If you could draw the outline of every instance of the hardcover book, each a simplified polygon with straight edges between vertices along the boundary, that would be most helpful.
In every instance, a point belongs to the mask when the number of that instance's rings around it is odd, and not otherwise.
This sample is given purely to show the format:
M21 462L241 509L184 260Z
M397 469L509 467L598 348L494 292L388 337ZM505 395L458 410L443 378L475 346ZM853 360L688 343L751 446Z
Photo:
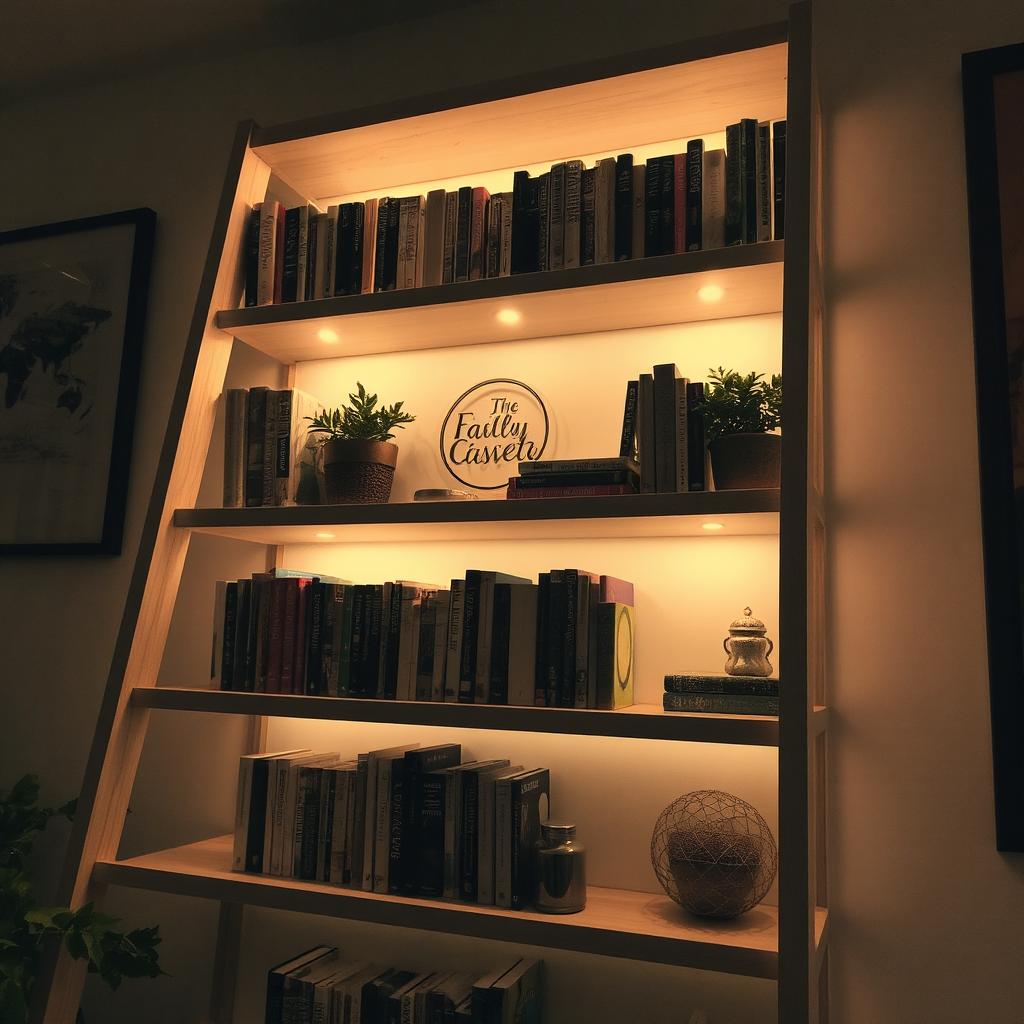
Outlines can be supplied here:
M694 693L708 693L729 694L737 696L761 696L778 698L779 694L779 680L775 678L710 674L689 674L687 675L665 675L664 680L664 692L677 694Z
M635 701L634 694L635 654L635 609L629 605L614 603L600 603L597 612L597 709L612 710L632 705Z
M664 711L673 711L722 714L774 716L779 714L779 703L777 698L765 696L751 696L715 693L664 693L663 698Z

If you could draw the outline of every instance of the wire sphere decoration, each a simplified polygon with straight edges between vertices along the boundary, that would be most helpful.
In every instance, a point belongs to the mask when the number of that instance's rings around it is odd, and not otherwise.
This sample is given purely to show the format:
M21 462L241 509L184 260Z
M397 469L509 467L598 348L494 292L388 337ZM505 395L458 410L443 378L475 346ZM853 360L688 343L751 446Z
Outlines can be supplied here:
M651 845L652 864L661 885L672 900L694 915L725 919L734 918L750 910L765 897L776 875L778 864L778 849L770 828L757 810L739 797L718 790L700 790L685 794L668 805L660 814L653 831Z

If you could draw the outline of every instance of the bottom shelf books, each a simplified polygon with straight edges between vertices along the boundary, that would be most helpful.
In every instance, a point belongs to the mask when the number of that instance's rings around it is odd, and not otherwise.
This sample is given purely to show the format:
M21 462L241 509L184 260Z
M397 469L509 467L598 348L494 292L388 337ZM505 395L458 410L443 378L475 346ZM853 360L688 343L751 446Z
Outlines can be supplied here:
M463 761L461 745L448 743L425 747L414 744L362 753L356 756L297 750L241 757L232 863L233 870L351 886L365 891L429 898L448 898L517 909L530 906L536 892L535 847L540 838L540 823L550 815L550 774L547 768L529 769L505 759Z
M336 947L316 946L268 971L265 1024L458 1024L540 1024L542 961L523 959L508 962L481 977L472 972L427 971L419 972L342 959Z

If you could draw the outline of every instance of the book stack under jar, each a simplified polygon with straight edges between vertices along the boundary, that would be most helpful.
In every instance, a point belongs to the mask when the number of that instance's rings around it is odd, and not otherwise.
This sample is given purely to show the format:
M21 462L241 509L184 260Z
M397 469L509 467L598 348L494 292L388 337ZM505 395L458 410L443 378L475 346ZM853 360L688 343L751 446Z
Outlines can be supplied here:
M665 675L663 705L665 711L758 716L775 716L779 714L779 679L751 676L701 674Z

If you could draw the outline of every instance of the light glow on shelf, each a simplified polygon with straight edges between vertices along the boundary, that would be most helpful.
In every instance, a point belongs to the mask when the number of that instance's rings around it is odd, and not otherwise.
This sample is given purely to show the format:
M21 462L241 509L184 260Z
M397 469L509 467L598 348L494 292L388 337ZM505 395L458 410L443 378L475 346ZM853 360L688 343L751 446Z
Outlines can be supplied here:
M720 531L724 529L724 524L717 522L706 522L702 524L702 528L707 531Z
M317 332L317 336L320 341L330 344L337 343L339 340L339 335L333 329L327 328L322 328Z
M714 284L708 284L698 288L697 295L701 301L709 304L719 302L724 296L724 290L720 285Z
M334 533L321 531L315 533L315 537L320 540L329 540L334 539L335 535Z
M522 318L520 312L511 308L504 308L497 313L496 318L500 323L511 326L518 324Z

